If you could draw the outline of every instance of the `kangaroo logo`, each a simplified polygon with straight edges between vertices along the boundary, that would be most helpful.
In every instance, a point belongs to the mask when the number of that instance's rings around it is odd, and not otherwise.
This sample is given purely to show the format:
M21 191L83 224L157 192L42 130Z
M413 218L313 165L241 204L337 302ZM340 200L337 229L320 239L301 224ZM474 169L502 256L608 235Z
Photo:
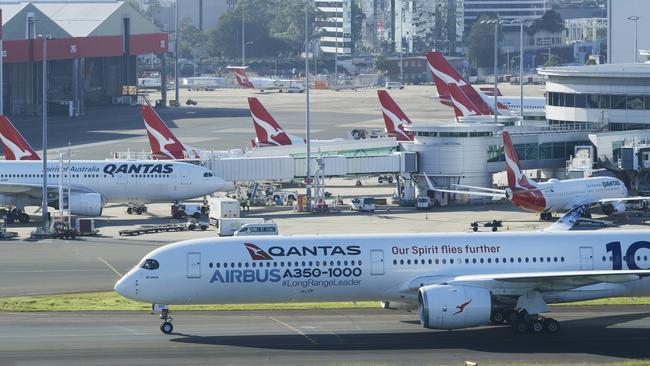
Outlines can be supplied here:
M462 304L456 306L456 308L459 310L452 315L453 316L454 316L463 312L464 312L465 308L472 302L472 299L470 299L470 300Z
M267 142L272 143L276 145L281 145L281 143L275 140L275 136L276 137L286 132L280 128L276 128L269 123L259 118L253 113L251 113L253 119L256 124L263 129L266 135L266 141L261 140L261 142ZM264 136L259 136L262 137Z
M251 243L243 243L246 248L249 254L253 260L272 260L273 258L267 253L256 245Z
M5 147L11 151L4 151L8 156L9 154L13 155L13 160L28 160L26 159L22 159L28 157L32 157L33 153L26 149L23 149L16 144L5 136L4 134L0 134L0 138Z
M403 125L408 125L412 124L408 121L400 118L387 108L381 107L383 114L388 117L392 125L391 130L387 132L393 132L398 133L402 135L406 138L410 138L403 129Z

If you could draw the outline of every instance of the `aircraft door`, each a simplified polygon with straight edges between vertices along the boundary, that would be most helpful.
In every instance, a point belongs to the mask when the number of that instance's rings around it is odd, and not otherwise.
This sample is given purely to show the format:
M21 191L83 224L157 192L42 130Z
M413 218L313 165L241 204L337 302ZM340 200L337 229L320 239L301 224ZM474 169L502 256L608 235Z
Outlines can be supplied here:
M182 167L181 170L181 184L189 184L191 183L190 172L188 167Z
M187 254L187 278L201 278L201 253L197 252L191 252Z
M591 247L581 247L579 248L580 254L580 266L581 270L593 270L594 265L593 260L593 248Z
M371 275L383 275L384 273L384 257L383 250L372 250L370 251L371 261Z

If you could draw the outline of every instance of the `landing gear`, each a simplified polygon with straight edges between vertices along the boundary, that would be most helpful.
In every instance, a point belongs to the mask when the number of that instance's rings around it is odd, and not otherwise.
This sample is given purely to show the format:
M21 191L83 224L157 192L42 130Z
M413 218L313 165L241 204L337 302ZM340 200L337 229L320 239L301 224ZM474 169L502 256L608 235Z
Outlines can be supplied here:
M6 209L0 209L0 217L5 217L5 221L7 224L11 224L17 221L24 224L30 222L30 216L22 210L17 208L13 208L8 210Z
M501 311L494 311L491 316L491 319L492 323L496 324L500 324L504 323L506 319L506 315Z
M159 317L163 322L160 326L160 330L165 334L171 334L173 330L173 327L172 322L173 318L169 315L169 310L167 306L163 306L161 310L161 313ZM154 307L156 306L155 304Z
M132 204L130 203L127 208L127 214L131 215L132 214L140 215L144 213L147 213L147 208L145 205L141 204Z
M540 219L543 221L551 221L553 220L553 216L552 213L548 212L543 212L541 213L540 214Z
M520 311L511 324L514 332L519 334L528 333L538 334L545 333L554 334L559 332L560 327L559 322L551 318L546 318L538 314L529 314L524 311Z

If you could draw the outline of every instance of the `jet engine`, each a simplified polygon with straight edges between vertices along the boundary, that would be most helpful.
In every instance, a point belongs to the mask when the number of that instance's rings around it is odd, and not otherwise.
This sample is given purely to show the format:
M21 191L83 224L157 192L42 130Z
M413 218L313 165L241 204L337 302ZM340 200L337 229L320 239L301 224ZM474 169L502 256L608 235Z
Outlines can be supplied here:
M621 214L625 212L626 208L626 206L624 202L611 202L613 203L603 204L602 207L603 212L607 215L616 214Z
M70 198L69 208L72 214L84 216L100 216L103 208L102 199L101 195L98 193L73 193Z
M487 289L464 286L442 285L431 285L422 287L418 290L418 306L420 322L423 327L433 329L456 329L476 326L489 323L492 309L492 301L490 292Z

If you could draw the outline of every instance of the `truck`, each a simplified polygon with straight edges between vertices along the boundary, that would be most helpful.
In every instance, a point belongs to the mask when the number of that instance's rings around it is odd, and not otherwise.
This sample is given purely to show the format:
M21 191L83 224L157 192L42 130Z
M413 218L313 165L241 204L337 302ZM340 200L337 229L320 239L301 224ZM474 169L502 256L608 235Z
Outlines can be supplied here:
M374 197L356 197L352 199L352 209L355 210L362 212L374 212L376 208L375 200Z
M430 198L426 196L421 196L417 198L416 203L416 209L420 210L423 209L429 209L433 206L431 198Z
M219 220L217 227L217 232L219 236L233 236L235 232L242 228L245 224L259 224L264 223L264 218L223 218Z
M185 217L190 216L198 220L201 216L209 211L209 207L206 206L200 203L179 202L181 203L176 203L171 206L171 211L172 217L176 219L180 219Z
M227 197L211 197L209 201L209 224L219 227L219 220L227 218L240 218L240 203L238 200Z

